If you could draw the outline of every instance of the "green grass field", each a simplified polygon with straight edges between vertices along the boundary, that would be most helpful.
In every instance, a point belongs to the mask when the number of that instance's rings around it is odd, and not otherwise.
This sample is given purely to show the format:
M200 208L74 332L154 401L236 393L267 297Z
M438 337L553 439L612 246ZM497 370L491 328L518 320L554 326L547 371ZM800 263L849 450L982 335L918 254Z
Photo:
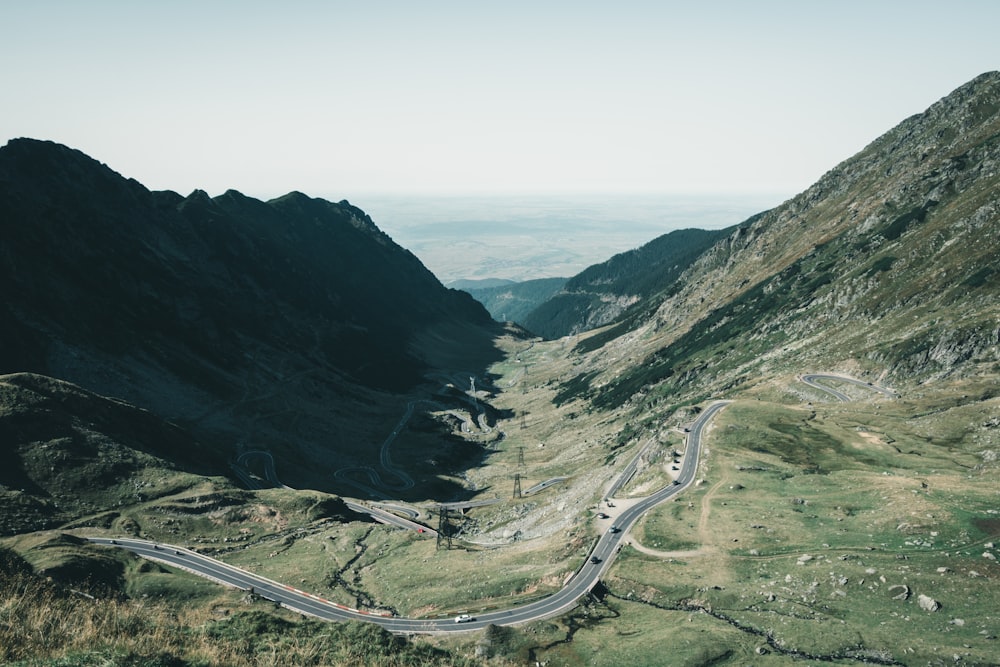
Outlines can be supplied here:
M846 385L853 401L841 404L789 377L754 387L716 416L706 434L696 485L642 517L605 580L606 590L565 617L525 626L458 637L419 637L416 644L446 649L454 659L491 660L490 664L643 665L942 664L996 664L1000 643L1000 565L1000 487L997 483L998 405L989 379L944 383L890 399ZM480 498L501 498L501 503L467 511L451 549L439 548L435 539L365 521L345 521L332 497L305 490L242 491L227 481L154 470L107 502L121 509L100 511L74 524L75 534L129 534L188 546L342 604L429 618L501 609L554 592L581 563L599 532L593 518L606 486L634 455L653 442L639 470L618 497L641 496L670 481L673 450L683 450L681 427L694 416L689 406L636 406L611 412L590 410L585 402L554 403L559 380L579 370L566 342L536 344L493 369L500 392L489 401L503 415L479 465L461 479L442 473L442 488L473 484ZM2 540L37 569L73 577L87 571L134 598L199 610L200 619L241 610L241 595L185 573L146 563L121 552L83 545L52 531ZM420 461L432 475L429 430L417 438L400 440L396 463ZM569 478L531 497L510 497L515 471L524 488L557 475ZM921 595L938 602L936 611L921 609Z

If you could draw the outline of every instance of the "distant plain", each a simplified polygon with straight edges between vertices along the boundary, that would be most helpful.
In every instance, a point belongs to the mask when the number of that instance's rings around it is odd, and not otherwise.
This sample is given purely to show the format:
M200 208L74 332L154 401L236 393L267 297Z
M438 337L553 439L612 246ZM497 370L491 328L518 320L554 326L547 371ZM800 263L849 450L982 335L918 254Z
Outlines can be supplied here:
M479 196L375 195L352 198L351 202L369 214L377 226L405 248L411 251L446 285L457 280L497 278L520 281L542 278L573 276L589 266L605 261L615 254L636 248L672 230L685 228L718 229L743 222L747 217L780 204L784 198L776 194L747 193L743 194L649 194L485 195Z

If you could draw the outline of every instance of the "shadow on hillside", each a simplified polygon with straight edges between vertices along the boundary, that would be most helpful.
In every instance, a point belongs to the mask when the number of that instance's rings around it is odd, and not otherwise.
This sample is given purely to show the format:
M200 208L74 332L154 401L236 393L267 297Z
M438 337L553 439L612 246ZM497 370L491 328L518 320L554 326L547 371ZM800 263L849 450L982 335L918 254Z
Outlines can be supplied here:
M488 490L470 487L463 481L467 472L482 465L503 441L504 435L495 425L514 418L513 411L496 409L491 403L500 392L496 376L486 370L505 355L494 339L497 334L507 332L499 323L476 327L454 327L448 331L425 330L418 339L420 356L443 365L423 367L422 383L399 393L338 383L320 369L298 375L286 372L289 379L280 389L258 387L226 418L227 431L241 421L244 425L243 449L266 449L273 454L277 478L293 488L307 488L358 499L376 501L455 502L483 496ZM267 475L258 461L252 472L263 479ZM251 397L259 391L263 395L259 401Z

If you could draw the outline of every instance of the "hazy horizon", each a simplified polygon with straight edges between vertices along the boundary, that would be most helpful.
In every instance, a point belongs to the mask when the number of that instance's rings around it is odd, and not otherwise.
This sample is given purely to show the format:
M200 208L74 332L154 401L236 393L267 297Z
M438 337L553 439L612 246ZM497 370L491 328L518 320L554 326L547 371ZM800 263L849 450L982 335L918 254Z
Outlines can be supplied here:
M518 281L554 277L571 277L589 266L606 261L614 255L638 247L673 230L687 228L716 229L738 224L752 215L778 205L789 197L775 194L640 194L585 194L459 195L451 196L417 195L364 196L350 201L370 215L377 226L414 255L445 284L460 280L499 278Z
M0 19L6 29L0 55L9 64L0 93L0 141L19 136L50 140L77 148L154 189L221 193L230 188L264 200L293 190L354 200L378 192L434 193L553 192L798 192L908 116L918 113L977 75L998 67L995 27L1000 21L1000 3L984 0L955 0L946 8L928 1L874 3L851 0L830 4L774 0L706 4L625 0L617 3L293 2L279 4L216 2L126 3L97 0L90 2L3 2Z
M999 63L995 36L1000 4L989 0L954 0L946 9L928 0L903 3L844 0L834 5L780 0L699 4L626 0L616 3L340 3L122 2L3 3L0 54L10 64L0 91L0 138L29 137L66 144L155 190L223 192L231 188L264 201L292 191L355 203L445 282L458 278L566 276L681 226L728 226L796 194L882 134Z

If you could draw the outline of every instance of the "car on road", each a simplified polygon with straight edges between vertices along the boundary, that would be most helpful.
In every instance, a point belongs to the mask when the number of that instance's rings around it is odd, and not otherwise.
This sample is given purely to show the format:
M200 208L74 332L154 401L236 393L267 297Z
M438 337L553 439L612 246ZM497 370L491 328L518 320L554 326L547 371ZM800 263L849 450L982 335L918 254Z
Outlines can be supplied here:
M591 556L590 561L591 564L597 564L601 562L601 559L596 556Z
M455 623L464 623L473 621L475 619L471 615L467 614L461 614L456 616L454 620Z
M611 533L616 533L620 532L620 528L616 525L612 525L609 529L610 534Z

